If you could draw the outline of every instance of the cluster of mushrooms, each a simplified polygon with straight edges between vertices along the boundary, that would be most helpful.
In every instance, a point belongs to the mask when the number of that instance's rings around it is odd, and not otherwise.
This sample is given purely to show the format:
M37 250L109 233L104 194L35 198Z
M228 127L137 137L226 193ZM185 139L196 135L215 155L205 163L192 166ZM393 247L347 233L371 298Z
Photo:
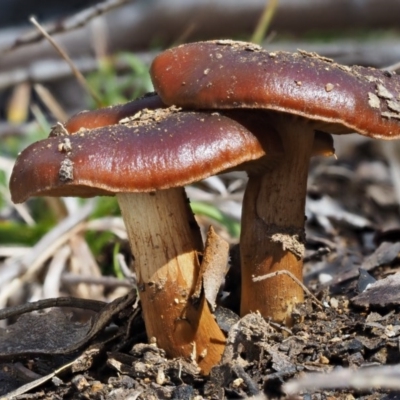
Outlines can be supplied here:
M282 324L291 325L294 305L303 301L303 290L296 280L302 281L302 263L304 252L304 213L308 167L311 156L334 154L331 134L358 133L372 138L393 139L400 137L400 78L392 73L371 68L342 66L320 56L301 51L296 53L268 52L254 44L224 40L187 44L165 51L156 58L151 67L151 75L156 93L122 105L77 114L64 124L56 124L48 138L32 144L19 155L9 184L14 202L22 202L32 196L79 196L116 195L129 237L147 334L171 357L181 356L194 359L205 374L219 361L224 350L225 339L204 296L192 299L199 273L203 242L183 187L212 175L233 170L245 170L249 178L244 198L240 244L242 277L241 316L255 311ZM270 273L270 279L255 279Z

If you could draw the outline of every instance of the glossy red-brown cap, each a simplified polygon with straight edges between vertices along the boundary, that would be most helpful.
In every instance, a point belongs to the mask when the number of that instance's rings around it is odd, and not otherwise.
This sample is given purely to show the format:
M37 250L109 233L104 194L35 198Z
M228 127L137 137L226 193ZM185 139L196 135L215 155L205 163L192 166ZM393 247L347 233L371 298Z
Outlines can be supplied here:
M63 124L56 124L49 136L57 136L76 133L81 129L93 129L104 126L118 124L120 120L134 115L138 112L146 108L151 110L166 107L158 95L154 93L150 93L138 99L122 104L88 111L86 110L76 114Z
M225 40L187 44L166 51L156 57L151 67L151 75L155 89L166 104L198 109L259 108L288 113L314 120L317 129L334 133L357 132L370 137L388 139L400 137L400 76L385 71L356 66L350 67L337 64L330 60L320 56L302 51L293 54L282 52L268 52L253 44Z
M119 124L106 126L90 130L80 130L76 134L64 136L56 136L34 143L22 152L18 157L11 176L10 186L13 202L22 202L31 196L45 195L54 196L77 196L88 197L98 195L108 195L120 192L146 192L182 186L228 169L232 169L239 165L248 164L250 169L253 160L266 159L266 153L281 154L282 148L276 134L268 135L268 139L263 138L261 144L256 135L263 136L268 127L263 113L243 112L232 119L218 113L194 112L179 112L174 107L170 109L144 110L134 117Z

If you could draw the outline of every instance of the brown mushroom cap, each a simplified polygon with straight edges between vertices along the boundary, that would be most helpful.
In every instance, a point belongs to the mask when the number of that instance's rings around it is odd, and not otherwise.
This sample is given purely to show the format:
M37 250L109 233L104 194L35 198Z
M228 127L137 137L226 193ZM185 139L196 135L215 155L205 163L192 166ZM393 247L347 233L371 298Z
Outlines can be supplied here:
M154 109L166 107L158 95L154 93L150 93L140 98L127 103L93 110L80 112L71 117L63 126L68 133L71 134L78 132L81 128L88 129L93 129L109 125L118 124L121 119L129 117L146 108L149 109ZM57 136L58 132L57 129L60 125L56 125L50 136Z
M155 89L166 104L198 109L259 108L288 113L321 122L315 128L335 133L347 133L355 131L370 137L386 139L400 138L400 77L390 72L357 66L350 67L336 64L332 60L302 51L293 54L282 52L268 52L254 44L225 41L202 42L183 45L164 52L155 58L151 67L151 75Z
M81 130L74 135L49 137L31 145L20 154L14 167L10 182L11 193L14 202L22 202L31 196L43 195L56 196L77 196L86 197L124 192L146 192L173 187L182 186L244 163L262 158L266 153L266 149L274 154L280 154L281 144L276 135L267 135L270 139L262 139L262 146L256 135L262 136L267 128L264 116L253 112L243 113L234 120L218 113L186 112L177 112L175 108L151 111L145 110L119 124L107 126L91 130Z

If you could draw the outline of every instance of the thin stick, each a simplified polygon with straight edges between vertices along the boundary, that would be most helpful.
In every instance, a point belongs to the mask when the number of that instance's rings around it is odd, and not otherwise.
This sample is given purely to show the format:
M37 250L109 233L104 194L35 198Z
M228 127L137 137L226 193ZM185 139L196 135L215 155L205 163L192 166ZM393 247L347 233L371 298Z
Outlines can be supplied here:
M113 9L132 1L133 0L108 0L83 10L65 19L60 24L59 20L46 26L46 31L52 35L77 29L86 25L90 20L103 14ZM26 34L18 38L9 46L0 50L0 54L8 52L22 46L38 42L41 40L42 36L33 31L31 31Z
M37 21L34 17L30 17L30 22L37 27L37 28L42 34L52 45L60 55L69 65L74 75L83 88L95 101L99 107L102 105L102 101L98 95L87 83L86 79L82 74L76 67L71 59L68 55L54 40Z
M5 308L7 309L0 310L0 321L7 318L19 316L26 313L40 310L53 307L67 307L83 309L99 312L105 307L107 303L100 301L79 298L67 297L61 297L55 298L45 299L30 303L23 304L15 307Z
M252 278L253 282L257 282L274 277L280 275L287 275L299 285L307 295L311 296L310 297L314 302L320 309L323 309L323 305L321 303L309 290L302 282L289 271L287 270L280 270L278 271L277 271L260 276L254 277Z

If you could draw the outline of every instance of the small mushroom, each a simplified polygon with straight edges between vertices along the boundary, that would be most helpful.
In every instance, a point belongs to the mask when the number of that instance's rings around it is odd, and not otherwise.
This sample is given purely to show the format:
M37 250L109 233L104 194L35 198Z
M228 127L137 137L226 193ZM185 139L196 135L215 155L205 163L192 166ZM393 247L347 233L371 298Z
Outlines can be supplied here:
M199 254L203 249L200 233L182 186L222 171L239 168L251 170L257 167L254 162L270 163L282 153L280 139L273 135L262 137L268 128L264 116L259 113L240 112L232 119L219 113L199 112L180 112L175 106L168 109L143 110L115 124L120 108L107 108L103 116L101 110L85 113L85 120L80 127L75 124L72 133L67 130L82 114L73 117L62 128L64 135L54 135L30 145L18 157L11 176L10 187L13 201L19 203L33 196L72 196L89 197L99 195L116 195L126 225L132 251L147 334L172 357L176 356L189 357L194 354L201 369L206 374L219 360L225 347L225 338L203 297L195 305L190 299L194 291L199 271ZM112 121L112 125L89 129L91 115L95 115L100 124ZM68 133L69 152L60 150L65 142Z
M303 301L303 290L291 277L282 274L254 283L253 278L285 270L301 281L305 237L304 232L304 210L309 160L317 131L339 134L356 132L372 138L395 139L400 137L400 88L400 78L372 68L342 66L316 54L302 51L293 54L282 52L269 53L256 45L225 40L187 44L168 50L156 57L151 67L151 74L155 89L165 104L194 109L264 109L271 131L278 132L283 144L284 154L274 167L250 171L243 206L241 241L242 288L241 315L258 310L262 315L290 325L292 321L291 312L295 304Z

